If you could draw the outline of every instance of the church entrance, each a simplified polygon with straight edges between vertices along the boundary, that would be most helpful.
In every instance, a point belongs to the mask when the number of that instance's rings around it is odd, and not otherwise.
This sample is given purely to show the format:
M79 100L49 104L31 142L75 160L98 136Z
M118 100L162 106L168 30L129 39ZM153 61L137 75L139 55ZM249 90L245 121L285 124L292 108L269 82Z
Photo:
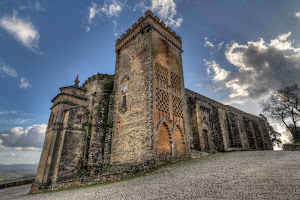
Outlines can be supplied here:
M160 127L158 133L158 154L163 155L171 155L171 141L169 131L167 126L164 122Z

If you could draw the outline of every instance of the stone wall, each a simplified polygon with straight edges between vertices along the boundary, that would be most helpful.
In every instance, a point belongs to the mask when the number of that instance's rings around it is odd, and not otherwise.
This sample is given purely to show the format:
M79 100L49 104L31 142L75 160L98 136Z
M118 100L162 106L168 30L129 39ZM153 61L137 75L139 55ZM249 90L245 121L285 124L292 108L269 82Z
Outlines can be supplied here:
M91 77L80 87L77 85L61 88L61 92L52 100L53 104L46 133L44 144L36 178L31 191L33 193L40 191L43 187L53 185L59 182L97 173L102 170L103 166L109 163L110 159L110 154L112 127L112 116L113 104L112 97L114 76L108 75L98 74Z
M102 182L127 178L149 172L163 165L189 158L191 149L195 149L203 151L229 151L233 149L260 149L271 150L272 146L267 130L266 124L258 117L220 103L184 88L182 61L182 45L181 38L149 11L123 35L116 42L116 56L115 75L97 74L91 77L79 88L78 83L78 78L74 81L76 85L60 88L60 92L53 100L43 148L35 181L30 192L33 193Z
M191 149L199 149L203 151L227 151L233 149L246 149L269 150L273 149L266 127L266 124L258 117L241 111L230 106L224 105L220 103L187 89L186 90L186 97L188 113L188 123L191 128L190 137Z

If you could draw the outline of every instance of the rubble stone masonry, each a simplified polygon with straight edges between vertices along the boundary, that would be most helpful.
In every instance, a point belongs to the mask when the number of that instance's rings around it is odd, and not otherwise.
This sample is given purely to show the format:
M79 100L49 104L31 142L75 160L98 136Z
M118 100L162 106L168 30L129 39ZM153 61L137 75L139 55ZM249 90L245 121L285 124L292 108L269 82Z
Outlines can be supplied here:
M232 107L224 105L185 88L182 61L182 42L180 37L150 11L146 11L145 17L142 17L116 41L116 52L115 75L97 74L89 78L81 87L77 78L72 86L60 88L61 92L52 101L52 106L39 165L35 181L32 186L31 193L35 193L114 180L131 177L149 172L169 163L190 158L191 150L195 150L211 152L216 151L228 151L235 149L272 150L272 146L265 123L258 117L241 111Z

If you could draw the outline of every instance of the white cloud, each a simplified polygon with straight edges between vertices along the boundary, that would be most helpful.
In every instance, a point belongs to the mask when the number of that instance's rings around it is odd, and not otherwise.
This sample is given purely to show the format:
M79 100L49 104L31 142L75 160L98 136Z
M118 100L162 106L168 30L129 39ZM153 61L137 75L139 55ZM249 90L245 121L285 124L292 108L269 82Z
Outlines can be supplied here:
M167 25L169 26L173 26L175 28L179 28L181 25L183 21L183 17L182 19L181 17L176 20L169 17L167 21L166 22Z
M299 19L300 21L300 12L295 12L295 17Z
M92 1L92 5L89 7L88 24L86 28L86 32L88 32L90 31L90 27L96 17L101 17L102 15L102 14L110 18L113 17L117 17L121 13L123 4L118 0L106 0L103 5L104 6L99 6L99 5L93 2Z
M211 42L209 41L207 37L205 37L205 40L204 47L210 47L215 51L210 53L212 54L211 55L215 52L218 52L222 47L224 43L224 41L216 45L215 45Z
M109 2L110 3L105 2L104 6L100 8L100 11L107 15L109 17L117 16L121 13L122 9L122 7L120 6L122 6L121 2L120 2L116 0L113 0Z
M92 2L92 5L89 9L89 15L88 20L90 24L96 15L97 14L98 14L100 10L97 8L98 6L96 3Z
M0 111L0 115L14 114L17 114L17 112L13 110L14 111ZM0 144L1 144L1 143L0 142Z
M213 43L207 40L209 39L206 37L205 38L205 42L204 47L208 47L209 46L213 48L215 47Z
M21 1L21 6L18 8L21 10L32 10L37 12L41 12L45 11L45 4L47 4L46 0L41 0L37 1Z
M118 36L117 29L118 24L117 21L114 20L113 23L113 28L114 36Z
M33 125L28 127L24 129L23 127L15 127L9 130L5 131L0 131L0 139L2 147L6 147L11 148L14 150L21 151L39 151L43 144L44 139L47 126L46 124L43 124L39 125Z
M0 27L4 29L23 45L31 50L35 51L35 50L39 48L39 38L40 36L38 32L29 19L23 19L17 16L18 13L16 11L10 16L4 16L0 18Z
M219 51L222 47L224 43L224 41L220 43L219 42L218 47L216 51Z
M44 4L39 3L41 2L36 1L34 4L35 10L38 11L45 11L45 9L43 5Z
M12 150L19 151L41 151L42 149L43 148L31 147L13 147Z
M19 87L21 88L25 88L32 87L28 80L24 78L21 78L20 81Z
M138 4L135 5L133 11L135 12L137 10L141 10L142 12L143 13L144 13L149 9L151 8L147 6L147 0L140 0Z
M214 60L211 62L204 60L205 64L207 67L207 73L210 74L212 69L214 73L213 77L213 81L216 82L224 81L228 76L230 73L230 71L226 71L225 69L220 68L220 67Z
M241 45L236 42L233 42L227 46L225 54L228 61L236 67L237 71L233 71L230 76L224 79L224 83L230 91L230 99L226 103L242 103L250 99L257 99L267 95L271 91L295 83L300 84L300 48L296 48L292 46L293 42L289 38L292 34L289 32L278 36L269 43L265 42L261 37L257 42L250 41L245 45Z
M1 119L0 120L0 124L16 124L20 125L21 124L25 124L27 122L31 121L31 119L21 118L7 119L9 118L3 118ZM3 113L4 116L4 114L8 114L10 113L5 113L5 111L1 113Z
M152 7L153 11L157 11L159 16L165 19L167 19L169 17L173 18L175 14L176 16L176 5L174 1L172 0L152 0Z
M4 142L0 139L0 151L3 151L5 147L1 144Z
M293 142L293 138L292 134L288 131L287 130L285 127L278 123L272 123L270 124L276 132L281 133L281 137L280 138L283 144L288 144ZM276 146L274 149L275 150L279 150L283 148L281 148Z
M175 17L177 13L176 8L176 2L175 4L174 0L152 0L151 2L152 4L151 9L153 12L157 12L158 16L169 26L174 26L172 27L176 28L180 27L183 21L183 18L181 17L175 19Z
M0 63L0 72L1 72L6 75L13 77L17 77L18 75L18 74L15 69L15 68L12 67L4 63Z

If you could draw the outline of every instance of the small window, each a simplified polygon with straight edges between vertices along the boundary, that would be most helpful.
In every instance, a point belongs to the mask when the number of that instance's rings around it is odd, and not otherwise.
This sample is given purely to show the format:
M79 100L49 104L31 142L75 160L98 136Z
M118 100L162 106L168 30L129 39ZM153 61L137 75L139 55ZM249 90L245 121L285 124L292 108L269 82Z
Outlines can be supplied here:
M122 93L126 93L128 89L128 83L127 83L123 85Z
M126 102L126 95L123 96L122 105L122 109L126 109L126 105L127 107Z
M77 115L76 122L76 124L80 124L82 121L82 116L81 115Z

